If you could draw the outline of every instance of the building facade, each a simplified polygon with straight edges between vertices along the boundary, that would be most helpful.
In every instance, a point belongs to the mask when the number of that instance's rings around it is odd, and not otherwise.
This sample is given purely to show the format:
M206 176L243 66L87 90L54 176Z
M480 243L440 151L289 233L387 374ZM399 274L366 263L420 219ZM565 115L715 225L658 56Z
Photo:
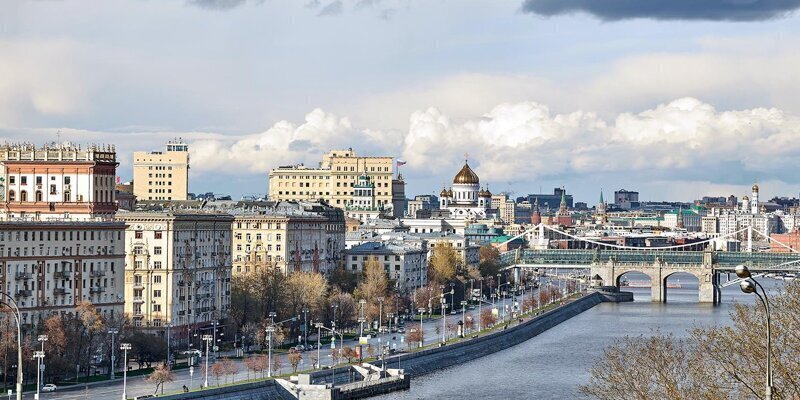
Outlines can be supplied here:
M133 194L140 200L188 200L188 188L189 156L188 145L180 140L169 142L166 146L166 151L155 151L151 152L141 151L134 152L133 159Z
M369 242L354 246L346 252L346 269L352 273L362 274L365 264L371 259L375 259L382 265L389 278L395 282L398 291L406 293L427 284L428 265L427 258L427 249L410 244L393 241Z
M230 313L231 244L233 216L222 213L183 212L167 211L163 212L142 212L120 213L117 218L126 222L125 239L125 313L136 327L140 327L154 334L164 335L168 324L174 328L173 337L185 340L190 337L190 331L206 329L215 321L223 321Z
M22 324L34 324L53 315L62 315L75 312L75 307L84 302L91 302L103 317L109 319L123 318L124 304L124 224L119 222L79 221L18 221L0 221L0 284L4 292L15 298L20 308Z
M345 218L342 210L317 203L307 203L281 202L260 210L252 210L235 214L235 220L233 226L233 269L235 274L250 272L268 266L280 268L285 274L296 272L318 272L327 276L343 258L345 246Z
M111 219L116 211L115 196L116 153L113 146L91 146L85 149L80 147L66 144L55 144L39 147L29 144L0 145L0 220L95 219Z
M341 208L352 204L359 175L366 174L374 185L375 205L387 209L398 207L405 201L404 182L398 178L402 187L394 188L395 180L393 176L393 157L360 157L351 149L335 150L325 154L318 168L312 168L301 165L277 167L269 172L269 199L273 201L326 201L334 207ZM397 211L402 213L402 209Z

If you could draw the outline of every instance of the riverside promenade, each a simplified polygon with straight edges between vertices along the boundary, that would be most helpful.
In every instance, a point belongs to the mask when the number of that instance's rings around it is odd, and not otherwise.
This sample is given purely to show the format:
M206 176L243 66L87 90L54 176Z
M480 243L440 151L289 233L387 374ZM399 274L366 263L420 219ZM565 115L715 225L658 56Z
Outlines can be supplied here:
M633 301L632 293L617 292L590 291L584 294L565 299L563 304L545 311L537 315L530 315L506 324L499 324L490 331L485 331L476 337L453 339L443 346L434 346L385 358L386 369L400 371L404 376L415 378L438 370L468 362L484 356L498 352L526 341L559 324L603 302L616 302ZM242 400L343 399L339 391L328 389L323 394L318 390L304 390L302 385L296 385L283 379L270 379L253 382L233 385L192 392L162 396L158 398L173 400L204 399L227 399ZM309 385L325 387L330 384L345 385L363 378L350 364L335 368L309 372L306 378ZM378 367L383 367L382 360L375 360L370 363Z

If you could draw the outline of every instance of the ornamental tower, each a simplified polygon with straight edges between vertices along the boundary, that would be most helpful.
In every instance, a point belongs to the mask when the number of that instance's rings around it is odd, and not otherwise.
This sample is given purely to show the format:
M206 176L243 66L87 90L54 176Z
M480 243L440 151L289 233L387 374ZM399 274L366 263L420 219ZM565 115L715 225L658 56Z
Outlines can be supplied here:
M750 205L751 207L751 214L755 214L754 215L759 213L759 188L757 184L752 185L752 196Z

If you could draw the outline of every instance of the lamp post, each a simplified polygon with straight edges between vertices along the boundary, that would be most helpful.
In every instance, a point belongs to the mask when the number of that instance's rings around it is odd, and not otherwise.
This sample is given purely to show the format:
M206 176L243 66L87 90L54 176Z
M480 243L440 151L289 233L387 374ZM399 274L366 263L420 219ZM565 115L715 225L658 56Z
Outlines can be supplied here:
M379 335L382 331L382 305L384 301L384 298L385 297L381 296L376 299L379 303L379 318L378 333Z
M303 341L304 348L308 348L307 340L308 332L307 334L308 328L308 320L307 315L309 311L308 307L304 304L302 311L304 315L303 336L304 336Z
M8 299L11 303L1 302L0 303L13 309L15 318L17 325L18 353L17 351L17 366L16 399L21 400L22 398L22 384L23 380L22 359L22 346L21 323L21 315L17 303L8 293L0 292L1 295Z
M761 285L752 275L748 268L743 265L738 265L735 269L736 274L739 278L743 279L740 283L740 288L744 293L751 294L755 294L759 299L764 307L766 315L767 339L767 369L765 395L765 400L771 400L773 388L771 357L771 319L768 299L766 290ZM758 293L757 288L760 288L763 295Z
M465 311L465 307L467 303L466 299L461 301L462 309L462 337L464 337L464 333L463 330L464 330L466 326L466 322L465 320L466 316Z
M127 351L131 349L131 343L120 343L120 349L124 351L123 372L123 385L122 400L127 400Z
M479 278L480 286L480 290L479 288L480 294L478 300L478 331L481 332L482 330L482 324L481 319L482 315L483 293L482 288L483 278Z
M169 323L167 323L166 326L166 337L167 347L166 362L168 366L171 366L170 347L170 328L173 326Z
M36 389L35 400L39 400L40 394L40 383L41 369L42 361L45 355L43 350L41 351L35 351L33 356L37 361L37 385Z
M210 344L213 340L213 336L211 335L206 334L202 336L202 340L206 342L206 352L205 359L206 357L205 370L205 374L203 387L207 388L208 386L208 382L209 360L209 348Z
M266 327L266 332L268 336L268 377L271 377L272 361L272 338L273 334L275 331L275 327L274 325L270 325Z
M38 335L37 341L41 342L41 351L43 355L44 353L44 342L48 341L48 335L44 334L42 335ZM42 365L39 374L41 377L42 381L44 381L44 357L42 357L41 362ZM37 383L37 391L39 386Z
M446 312L445 312L447 305L445 295L443 292L441 299L442 315L443 324L442 327L442 344L446 344Z
M109 379L114 381L115 377L114 371L116 359L115 356L114 336L120 332L116 329L111 329L107 331L111 336L111 358L110 356L111 363L109 369Z

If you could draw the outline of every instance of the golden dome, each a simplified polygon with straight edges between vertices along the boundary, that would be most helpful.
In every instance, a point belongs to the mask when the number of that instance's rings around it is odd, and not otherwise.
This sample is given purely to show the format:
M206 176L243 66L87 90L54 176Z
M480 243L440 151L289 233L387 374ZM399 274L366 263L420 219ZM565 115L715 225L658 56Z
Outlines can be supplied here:
M491 192L488 191L488 189L481 189L479 192L479 197L491 197Z
M759 190L759 188L757 184L754 184L752 187L752 191L754 192L758 192Z
M447 197L453 198L451 197L453 197L453 193L452 190L448 189L447 192Z
M475 173L469 166L466 162L462 168L454 178L453 183L456 184L479 184L479 177Z
M440 193L440 197L449 197L448 192L449 191L445 188L444 187Z
M749 197L746 195L744 195L743 198L743 200L749 200Z

